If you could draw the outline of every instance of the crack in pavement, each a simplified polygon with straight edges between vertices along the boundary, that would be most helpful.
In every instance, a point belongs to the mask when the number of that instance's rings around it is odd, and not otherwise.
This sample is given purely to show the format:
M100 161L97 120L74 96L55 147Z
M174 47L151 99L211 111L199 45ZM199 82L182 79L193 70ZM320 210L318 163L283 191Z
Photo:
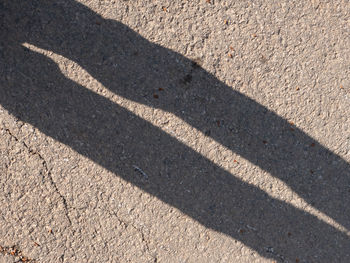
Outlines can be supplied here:
M151 253L149 244L150 242L146 237L144 233L141 229L137 227L133 224L129 222L129 223L122 219L121 219L117 213L118 212L111 212L110 210L106 210L111 216L115 216L121 225L122 225L126 228L130 226L140 233L142 243L144 243L147 253L153 258L154 262L157 262L158 260L156 256L155 256Z
M41 161L47 176L46 176L41 173L39 174L42 175L43 179L47 178L50 184L53 188L54 190L59 196L63 204L65 212L65 215L68 221L70 226L72 226L72 222L70 217L69 214L69 210L68 205L66 199L61 193L52 177L51 171L48 167L47 163L43 156L38 152L33 150L23 141L19 139L7 128L6 128L2 130L4 130L17 142L21 143L27 150L31 155L35 155L38 156Z
M22 144L25 149L29 152L29 154L38 156L44 168L45 173L39 173L42 175L43 179L47 179L49 183L53 188L54 190L59 196L64 206L65 215L71 227L72 225L72 221L69 215L69 207L67 203L66 198L62 195L57 186L57 185L53 179L51 172L45 159L40 153L32 149L24 141L19 139L16 135L11 132L11 130L5 127L0 129L4 131L9 135L17 142ZM116 212L112 212L106 209L109 214L117 218L118 222L126 228L130 226L134 229L140 234L141 240L145 247L146 252L153 258L153 262L157 262L158 260L156 256L151 253L150 246L150 242L144 232L133 224L122 219ZM21 252L15 246L9 247L0 247L0 253L7 254L11 255L14 254L21 257ZM18 262L38 262L31 259L23 256L22 255L23 259L29 259L26 261L21 260Z

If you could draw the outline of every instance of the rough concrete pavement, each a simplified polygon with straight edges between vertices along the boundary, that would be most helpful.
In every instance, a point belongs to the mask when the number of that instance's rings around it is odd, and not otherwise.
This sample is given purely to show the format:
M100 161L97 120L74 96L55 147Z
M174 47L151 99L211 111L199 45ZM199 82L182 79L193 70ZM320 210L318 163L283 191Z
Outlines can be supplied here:
M0 262L32 261L43 262L349 262L350 194L350 79L350 5L348 1L75 1L32 1L2 0L0 6L0 181Z

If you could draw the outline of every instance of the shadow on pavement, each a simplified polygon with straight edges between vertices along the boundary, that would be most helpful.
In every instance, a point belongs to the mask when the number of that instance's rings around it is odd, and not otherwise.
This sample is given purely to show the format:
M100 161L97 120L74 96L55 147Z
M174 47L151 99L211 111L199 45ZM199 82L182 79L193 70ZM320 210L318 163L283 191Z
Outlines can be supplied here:
M308 262L345 262L349 261L350 241L348 236L313 216L288 204L272 198L259 189L241 181L153 125L121 107L66 78L53 61L22 46L23 41L51 51L76 62L107 88L117 94L134 101L170 112L267 172L283 181L310 204L348 229L350 225L350 173L349 164L298 129L291 130L288 122L263 106L227 86L192 61L173 51L151 43L126 26L116 21L106 20L86 7L74 1L33 1L1 0L0 8L0 104L20 120L30 123L47 135L69 146L78 152L170 205L179 209L205 226L228 235L255 250L261 255L279 260L298 258ZM137 164L150 175L147 180L134 172L135 159ZM154 93L159 93L158 100L153 97ZM247 224L257 230L246 229Z

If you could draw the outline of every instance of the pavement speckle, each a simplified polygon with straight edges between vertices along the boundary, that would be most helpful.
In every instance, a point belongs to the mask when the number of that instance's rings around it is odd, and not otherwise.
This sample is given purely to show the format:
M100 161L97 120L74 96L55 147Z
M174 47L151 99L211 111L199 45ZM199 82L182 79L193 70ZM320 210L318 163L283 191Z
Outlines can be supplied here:
M295 1L221 1L217 0L179 1L158 0L154 1L96 0L34 1L4 0L0 5L0 262L302 262L348 262L350 257L350 212L349 208L350 174L350 46L350 3L346 0L335 2L325 0Z

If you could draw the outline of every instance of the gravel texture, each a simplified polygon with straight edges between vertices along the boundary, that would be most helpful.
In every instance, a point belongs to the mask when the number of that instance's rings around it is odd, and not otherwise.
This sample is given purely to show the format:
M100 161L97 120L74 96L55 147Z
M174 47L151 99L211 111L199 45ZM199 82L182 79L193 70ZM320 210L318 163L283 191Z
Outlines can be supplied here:
M297 262L350 262L350 2L318 0L294 1L251 0L233 1L205 0L153 1L129 0L65 0L43 1L0 0L0 262Z

